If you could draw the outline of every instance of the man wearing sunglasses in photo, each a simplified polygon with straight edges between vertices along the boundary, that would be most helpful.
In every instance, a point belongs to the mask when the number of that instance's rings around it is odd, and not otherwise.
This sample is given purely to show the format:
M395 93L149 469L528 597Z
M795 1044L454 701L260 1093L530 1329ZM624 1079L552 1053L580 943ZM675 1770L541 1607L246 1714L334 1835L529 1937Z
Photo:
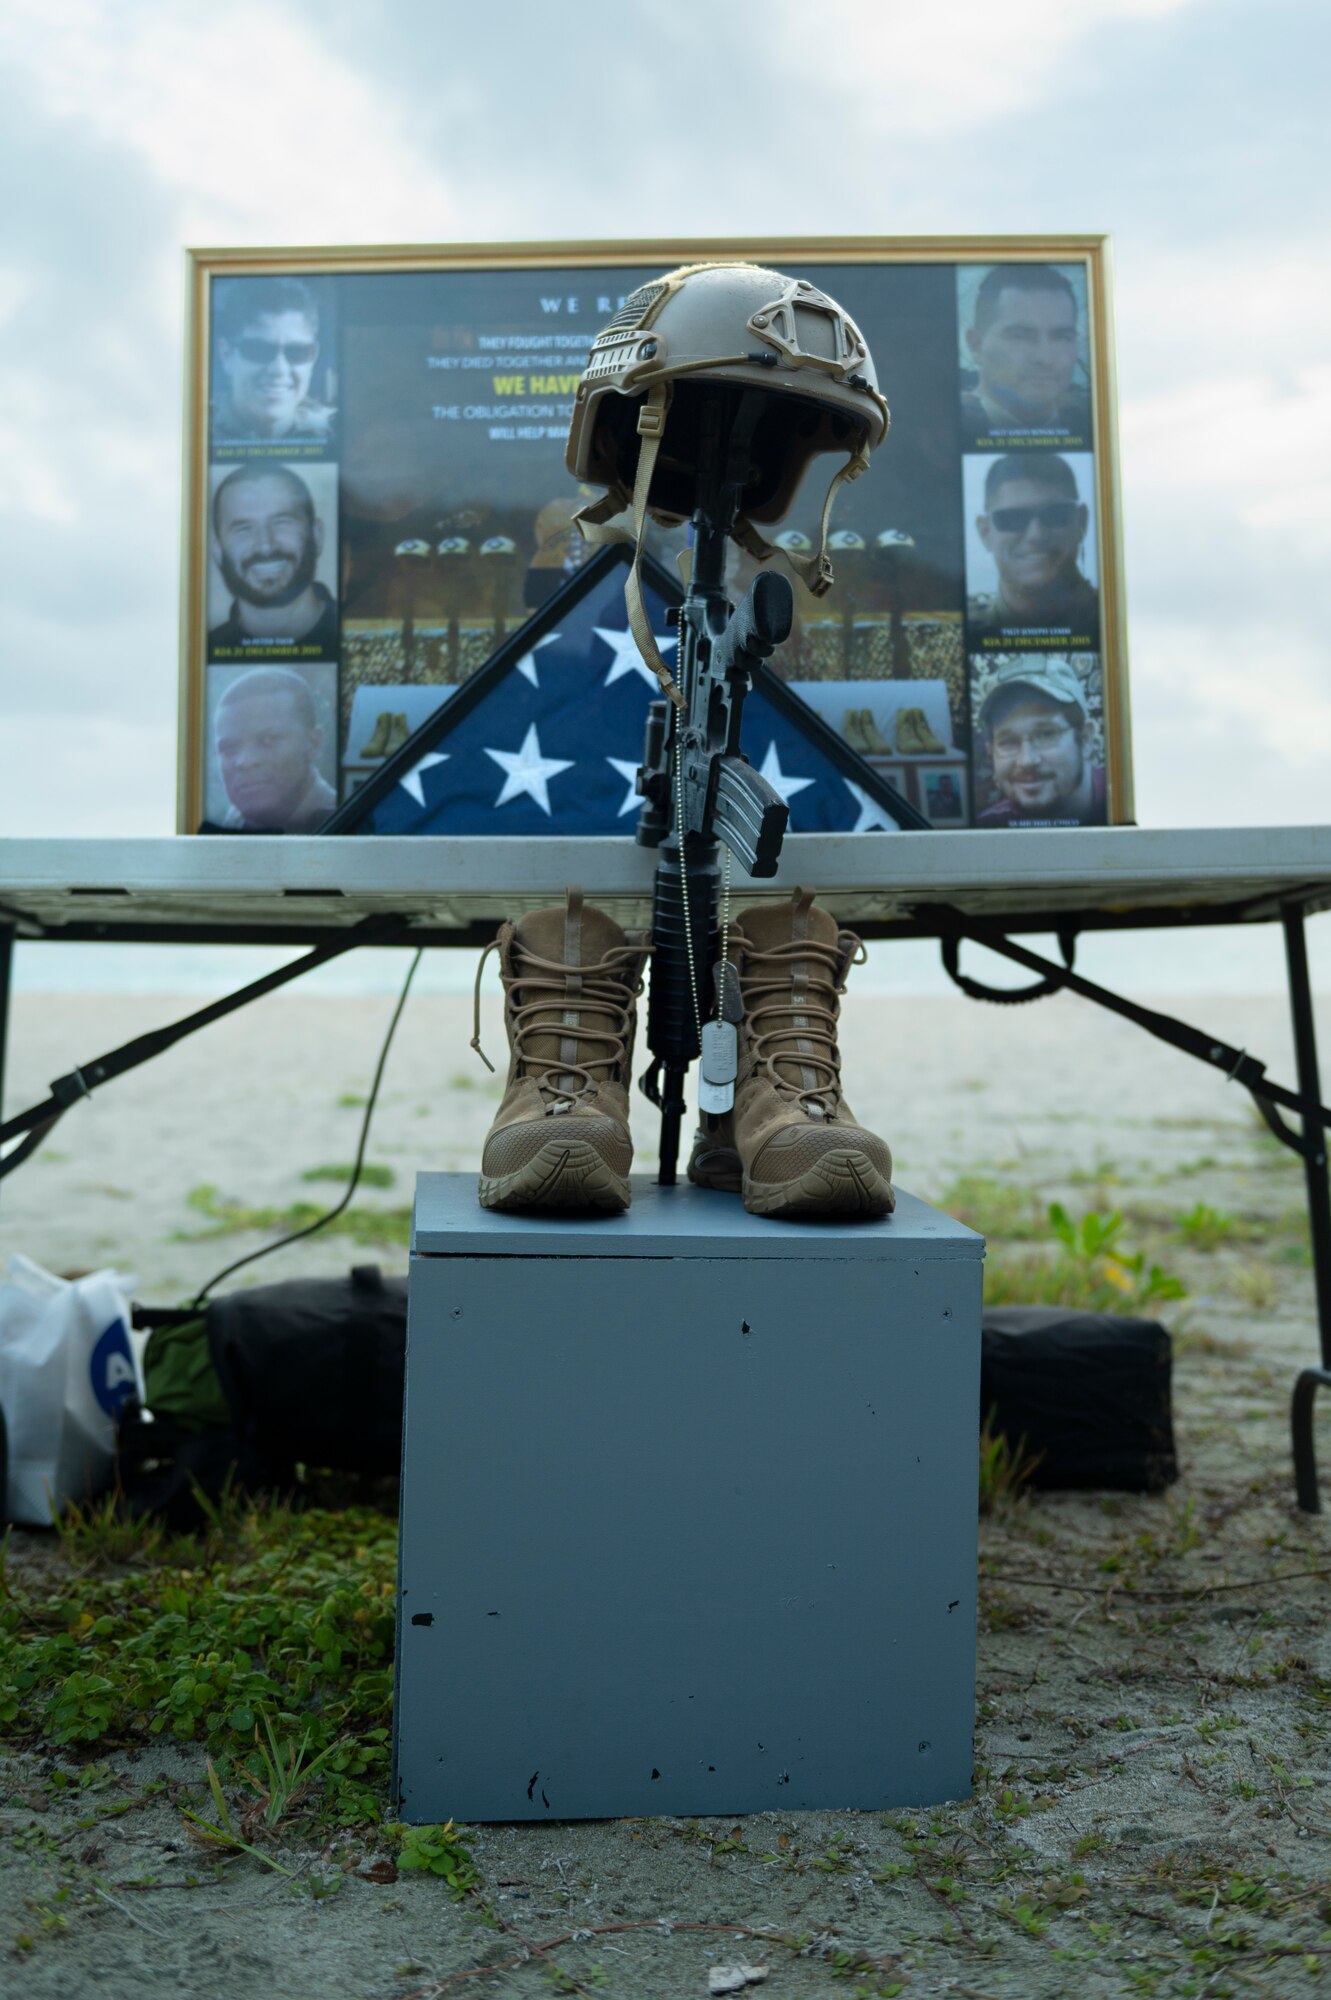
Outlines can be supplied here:
M1077 672L1065 657L1010 656L1001 664L982 705L979 718L980 745L992 768L993 787L998 796L978 813L978 826L1012 826L1104 824L1107 813L1104 768L1092 763L1093 734L1086 712L1086 694Z
M216 335L216 376L221 387L213 410L213 441L266 442L287 439L326 443L331 440L334 410L311 394L311 379L319 353L319 310L306 284L292 278L219 280L214 326Z
M993 560L998 576L998 591L968 597L967 621L971 646L1015 633L1066 634L1070 650L1094 650L1098 640L1098 593L1079 568L1080 551L1089 527L1089 510L1079 497L1075 473L1065 459L1051 453L1009 454L992 460L985 480L984 511L975 521L979 540Z

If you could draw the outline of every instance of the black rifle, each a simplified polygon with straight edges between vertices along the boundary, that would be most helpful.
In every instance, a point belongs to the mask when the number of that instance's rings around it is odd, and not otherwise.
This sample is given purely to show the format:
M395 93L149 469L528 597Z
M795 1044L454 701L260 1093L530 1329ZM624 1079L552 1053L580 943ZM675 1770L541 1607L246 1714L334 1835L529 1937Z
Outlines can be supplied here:
M638 843L658 848L651 926L654 944L647 1025L652 1064L640 1081L644 1092L662 1111L659 1183L674 1185L687 1069L701 1052L700 1023L715 1012L720 842L724 842L753 878L775 875L789 810L777 790L751 767L739 747L743 703L757 665L789 636L793 615L792 585L780 572L761 572L736 610L723 591L726 549L748 476L750 439L766 399L753 392L710 392L701 412L691 567L687 593L678 613L677 683L680 702L654 701L649 711L638 788L645 801L635 830Z

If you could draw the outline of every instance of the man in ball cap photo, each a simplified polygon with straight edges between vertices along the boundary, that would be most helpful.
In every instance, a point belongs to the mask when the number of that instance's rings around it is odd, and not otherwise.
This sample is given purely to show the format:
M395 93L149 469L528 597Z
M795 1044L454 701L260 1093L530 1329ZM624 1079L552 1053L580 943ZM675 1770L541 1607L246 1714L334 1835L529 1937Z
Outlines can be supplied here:
M982 745L991 762L996 799L978 814L978 826L1104 824L1106 817L1105 769L1091 762L1094 735L1087 715L1087 697L1082 680L1066 657L1015 656L1002 663L982 703L978 721Z

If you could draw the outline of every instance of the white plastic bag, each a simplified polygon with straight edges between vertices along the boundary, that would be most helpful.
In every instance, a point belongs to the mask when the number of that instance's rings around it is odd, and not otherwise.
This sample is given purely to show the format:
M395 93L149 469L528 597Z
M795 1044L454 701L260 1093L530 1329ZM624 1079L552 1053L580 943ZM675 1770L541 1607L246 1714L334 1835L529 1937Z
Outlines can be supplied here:
M90 1499L109 1486L113 1470L116 1415L130 1396L142 1397L142 1387L129 1334L132 1279L109 1269L67 1282L16 1252L0 1285L0 1403L9 1445L4 1517L25 1525L49 1526L68 1501Z

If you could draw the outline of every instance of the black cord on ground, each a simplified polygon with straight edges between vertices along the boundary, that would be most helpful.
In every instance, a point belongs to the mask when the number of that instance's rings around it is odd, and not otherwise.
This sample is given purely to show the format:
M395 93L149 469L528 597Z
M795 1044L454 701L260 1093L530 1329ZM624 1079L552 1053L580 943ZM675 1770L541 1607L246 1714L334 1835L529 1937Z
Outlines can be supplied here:
M355 1160L346 1192L333 1208L313 1222L236 1260L217 1272L198 1292L192 1302L192 1309L200 1308L216 1285L243 1267L320 1230L342 1213L350 1202L357 1188L363 1165L373 1113L394 1036L422 956L422 947L415 952L385 1036L365 1108Z

